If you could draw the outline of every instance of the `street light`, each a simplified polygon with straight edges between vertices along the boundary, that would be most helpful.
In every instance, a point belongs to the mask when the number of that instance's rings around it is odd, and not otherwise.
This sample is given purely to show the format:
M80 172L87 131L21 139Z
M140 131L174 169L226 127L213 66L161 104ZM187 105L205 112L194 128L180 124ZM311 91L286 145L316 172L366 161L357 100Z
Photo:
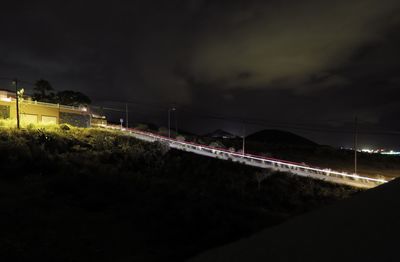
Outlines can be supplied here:
M18 84L18 80L15 78L13 82L13 83L15 86L16 103L16 112L17 124L17 128L20 129L20 123L19 106L19 97Z
M358 141L358 119L356 115L354 123L354 174L358 175L357 174L357 159Z
M170 122L170 117L171 119L170 115L171 111L175 111L177 109L173 107L174 108L169 108L168 111L168 136L170 139L170 125L171 127Z
M245 153L245 142L246 130L245 123L243 123L243 129L242 144L242 154L244 157Z

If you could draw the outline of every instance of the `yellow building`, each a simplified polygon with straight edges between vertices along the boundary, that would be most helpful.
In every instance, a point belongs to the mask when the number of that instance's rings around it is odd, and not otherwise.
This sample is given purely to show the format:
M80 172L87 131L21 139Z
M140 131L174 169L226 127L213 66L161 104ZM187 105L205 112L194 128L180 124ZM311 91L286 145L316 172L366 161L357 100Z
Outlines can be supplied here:
M24 125L40 123L45 124L60 124L65 123L81 127L87 127L91 126L91 116L86 107L77 107L33 101L29 99L20 99L19 105L20 121L22 126ZM0 119L16 119L16 102L15 95L13 92L6 90L0 90Z

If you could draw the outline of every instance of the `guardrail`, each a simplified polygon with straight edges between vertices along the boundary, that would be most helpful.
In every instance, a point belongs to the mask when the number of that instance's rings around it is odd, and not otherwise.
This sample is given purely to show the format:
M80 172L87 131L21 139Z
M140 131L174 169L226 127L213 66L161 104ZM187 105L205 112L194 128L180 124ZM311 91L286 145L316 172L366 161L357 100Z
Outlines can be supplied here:
M126 131L153 139L155 141L166 142L171 146L178 145L184 148L192 150L203 151L216 156L214 157L221 156L239 162L245 162L245 164L287 172L303 176L309 176L339 183L364 186L367 187L371 187L388 182L388 180L363 176L336 171L326 168L315 167L299 163L251 154L232 152L228 150L220 148L198 144L192 142L180 141L172 138L168 138L160 135L131 128L127 129L124 128L123 131ZM120 129L120 127L111 127L115 129Z

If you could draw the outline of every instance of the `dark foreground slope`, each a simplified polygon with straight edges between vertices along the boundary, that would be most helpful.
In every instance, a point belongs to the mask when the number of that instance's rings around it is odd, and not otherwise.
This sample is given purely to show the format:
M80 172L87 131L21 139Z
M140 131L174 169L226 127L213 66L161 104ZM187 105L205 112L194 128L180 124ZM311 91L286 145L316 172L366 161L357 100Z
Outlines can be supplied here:
M399 261L398 241L400 233L400 180L398 179L377 188L369 190L352 198L341 202L333 206L300 216L278 226L267 229L251 237L223 247L208 252L190 261L197 262L203 261L212 262L221 262L228 261L232 262L263 261L280 261L284 262L299 261L315 262L360 261L366 262L387 261Z
M282 222L294 216L335 202L356 192L354 189L281 174L274 174L265 179L259 188L254 178L256 169L225 161L207 158L168 149L161 145L145 143L119 133L93 129L73 129L56 127L51 130L31 129L20 131L0 128L0 257L3 261L181 261L204 250L240 239L268 227Z

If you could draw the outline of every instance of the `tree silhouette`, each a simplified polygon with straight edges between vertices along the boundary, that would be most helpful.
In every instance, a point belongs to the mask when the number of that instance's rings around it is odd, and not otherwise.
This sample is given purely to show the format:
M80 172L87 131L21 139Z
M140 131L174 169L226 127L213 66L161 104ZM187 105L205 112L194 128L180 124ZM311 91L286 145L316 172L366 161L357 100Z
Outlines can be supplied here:
M57 93L57 99L58 103L65 105L76 106L86 106L90 104L91 102L90 98L84 94L80 92L70 90L66 90Z
M41 101L52 102L54 99L54 93L48 93L53 90L52 86L51 85L47 80L41 79L37 81L36 80L35 86L34 88L35 92L33 95L33 99L36 100Z

